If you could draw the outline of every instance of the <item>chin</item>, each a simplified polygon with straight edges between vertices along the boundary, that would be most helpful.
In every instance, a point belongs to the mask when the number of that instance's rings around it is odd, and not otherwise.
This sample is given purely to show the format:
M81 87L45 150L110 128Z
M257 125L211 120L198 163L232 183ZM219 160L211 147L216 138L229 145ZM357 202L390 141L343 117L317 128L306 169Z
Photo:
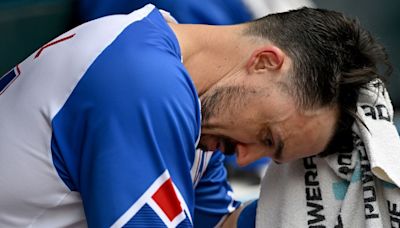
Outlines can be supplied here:
M279 158L270 158L277 164L282 164L289 163L294 161L301 160L306 157L302 157L288 158L281 157ZM312 156L314 155L309 155ZM305 156L308 157L310 156Z
M296 159L287 159L280 157L282 158L270 158L277 164L283 164L291 162L295 160L298 160Z
M243 162L243 163L238 161L238 159L236 162L239 167L244 167L250 164L252 163L250 162Z
M281 165L283 162L273 159L271 160L273 160L275 164Z

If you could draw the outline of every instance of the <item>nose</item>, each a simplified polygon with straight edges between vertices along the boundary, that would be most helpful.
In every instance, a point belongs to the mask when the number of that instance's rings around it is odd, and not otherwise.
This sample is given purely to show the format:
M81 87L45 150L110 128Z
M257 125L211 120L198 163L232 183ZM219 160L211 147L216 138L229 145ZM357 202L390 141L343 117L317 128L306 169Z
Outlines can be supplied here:
M237 160L237 164L240 166L245 166L265 156L263 152L263 149L259 147L261 146L255 145L238 143L236 146Z

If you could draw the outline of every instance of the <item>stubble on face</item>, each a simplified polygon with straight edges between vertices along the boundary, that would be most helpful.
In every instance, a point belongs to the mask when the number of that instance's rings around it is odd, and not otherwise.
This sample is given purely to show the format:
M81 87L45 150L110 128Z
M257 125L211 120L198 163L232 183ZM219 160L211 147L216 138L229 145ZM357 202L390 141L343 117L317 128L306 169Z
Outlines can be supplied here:
M206 124L210 119L219 115L224 116L222 115L229 116L232 112L239 111L245 104L245 99L249 94L253 94L257 93L255 89L250 89L243 86L228 86L224 87L219 87L212 90L200 97L202 106L201 112L202 114L202 124Z
M212 90L200 97L202 105L201 114L202 112L202 126L207 128L208 127L213 126L213 124L210 125L209 122L211 118L221 119L226 118L223 122L236 121L232 118L234 112L235 113L242 111L245 106L246 100L249 95L257 93L255 89L247 88L243 86L228 86L224 87L219 87ZM230 138L222 135L214 136L218 142L216 147L218 149L222 149L225 155L234 155L237 142ZM206 150L208 149L206 144L202 144L200 140L199 148ZM216 123L217 125L220 123Z

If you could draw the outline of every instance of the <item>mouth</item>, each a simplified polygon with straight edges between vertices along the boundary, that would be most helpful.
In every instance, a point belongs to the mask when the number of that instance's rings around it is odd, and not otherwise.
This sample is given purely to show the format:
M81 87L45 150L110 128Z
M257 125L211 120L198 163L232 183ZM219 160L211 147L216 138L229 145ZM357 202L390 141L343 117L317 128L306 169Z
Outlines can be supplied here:
M223 155L234 155L236 151L236 146L238 142L235 140L228 137L223 136L219 136L203 135L199 143L198 148L199 148L205 151L212 151L219 150L225 154Z
M228 138L224 138L226 137L220 139L223 149L219 149L226 155L234 155L236 152L236 148L237 142L235 140Z

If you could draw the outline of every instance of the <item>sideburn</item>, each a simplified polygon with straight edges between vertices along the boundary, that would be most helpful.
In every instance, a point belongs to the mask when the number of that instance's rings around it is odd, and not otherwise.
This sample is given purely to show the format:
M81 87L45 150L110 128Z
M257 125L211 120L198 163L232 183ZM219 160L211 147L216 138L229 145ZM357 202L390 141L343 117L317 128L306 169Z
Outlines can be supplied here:
M253 89L251 89L241 86L229 86L225 87L219 87L207 93L200 97L202 105L202 110L201 108L202 116L202 122L207 122L211 118L217 115L227 115L234 110L237 110L243 107L245 103L245 98L250 94L254 94L257 92Z

